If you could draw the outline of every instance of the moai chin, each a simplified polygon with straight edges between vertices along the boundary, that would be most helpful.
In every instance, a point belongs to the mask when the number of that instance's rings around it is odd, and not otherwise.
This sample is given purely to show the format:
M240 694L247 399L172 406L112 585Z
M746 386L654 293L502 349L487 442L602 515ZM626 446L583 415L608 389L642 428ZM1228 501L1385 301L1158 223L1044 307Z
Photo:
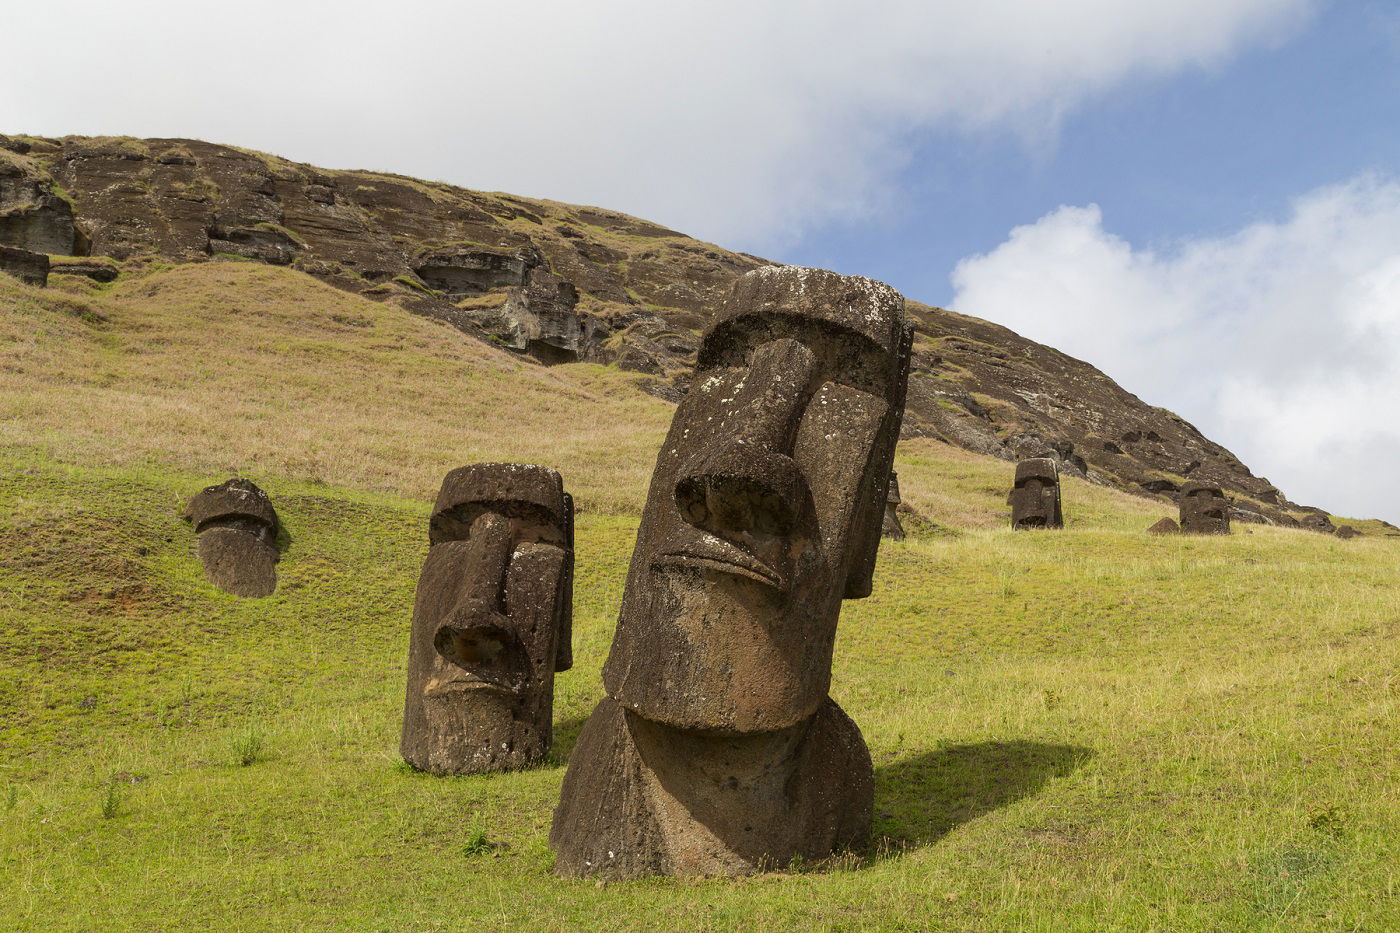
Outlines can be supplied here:
M236 478L204 489L192 498L183 517L193 525L197 536L197 551L207 579L220 589L238 596L261 597L269 595L275 590L277 579L275 566L279 558L276 542L279 528L279 520L268 495L248 479Z
M1012 529L1019 530L1042 528L1058 529L1063 527L1059 477L1056 461L1050 458L1033 458L1018 461L1013 488L1009 497L1012 508Z
M418 583L410 639L401 754L415 768L437 774L461 774L523 768L542 759L551 745L554 674L572 666L571 644L573 549L573 505L556 470L530 465L485 462L454 469L444 479L429 522L429 550Z
M1185 484L1180 490L1179 511L1181 532L1185 534L1230 534L1229 501L1219 486L1203 482L1193 481Z
M869 753L857 727L828 695L835 630L842 599L868 596L881 532L893 454L902 415L912 334L898 292L873 280L796 267L764 267L741 277L702 341L690 390L678 408L657 461L630 566L620 616L603 677L606 694L584 727L574 748L551 831L558 875L617 879L651 875L739 875L864 844L871 822L873 775Z

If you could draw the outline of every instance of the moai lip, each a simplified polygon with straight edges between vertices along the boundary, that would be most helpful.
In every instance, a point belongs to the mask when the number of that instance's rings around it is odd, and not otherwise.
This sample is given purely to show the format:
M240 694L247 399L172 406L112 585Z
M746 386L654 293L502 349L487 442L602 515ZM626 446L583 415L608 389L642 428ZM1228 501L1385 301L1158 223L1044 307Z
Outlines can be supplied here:
M828 695L836 625L842 600L869 595L903 408L911 335L902 295L872 280L795 267L764 267L741 278L702 340L693 379L659 454L630 567L619 620L603 676L606 695L587 722L574 749L550 834L558 875L627 878L648 875L738 875L865 844L871 820L873 776L869 753L857 727Z
M1230 534L1229 501L1220 486L1204 482L1193 481L1185 484L1180 491L1179 510L1181 532L1185 534Z
M1013 487L1009 497L1012 510L1011 524L1014 530L1043 529L1058 529L1063 527L1059 476L1056 461L1050 458L1030 458L1018 462Z
M276 564L279 558L276 542L280 522L267 494L248 479L236 478L202 490L189 503L184 518L193 525L197 535L197 552L208 580L220 589L238 596L259 597L270 595L277 587Z
M897 473L892 472L889 481L884 516L882 526L882 536L895 540L902 540L907 536L898 517L897 509L901 502Z
M455 469L445 477L429 521L429 549L418 584L410 640L401 754L415 768L437 774L462 774L523 768L542 760L551 745L554 674L572 666L571 642L573 553L573 503L556 471L541 466L484 462Z

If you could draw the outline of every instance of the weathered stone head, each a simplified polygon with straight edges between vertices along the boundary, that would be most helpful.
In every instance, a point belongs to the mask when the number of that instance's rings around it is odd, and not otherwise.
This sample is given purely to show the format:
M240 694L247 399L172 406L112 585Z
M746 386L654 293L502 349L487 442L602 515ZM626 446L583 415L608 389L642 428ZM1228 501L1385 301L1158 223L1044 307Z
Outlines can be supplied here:
M895 540L903 540L906 536L898 515L898 507L902 501L899 490L897 473L892 472L889 481L881 536Z
M543 758L551 744L554 673L571 667L571 611L573 555L573 508L557 471L534 465L487 463L457 468L445 477L429 522L429 550L418 584L411 634L401 753L416 768L441 775L522 768Z
M1179 506L1181 532L1187 534L1230 534L1229 502L1220 486L1203 482L1193 481L1187 483L1181 488Z
M609 696L648 719L680 728L733 733L759 732L788 727L811 715L826 697L840 600L869 595L904 396L909 334L899 293L872 280L795 267L765 267L742 277L703 340L689 393L679 406L657 463L631 563L621 614L603 677Z
M618 624L603 675L606 694L575 746L551 838L560 855L555 870L565 875L736 874L862 842L869 828L872 780L870 758L857 728L828 696L835 631L842 599L869 595L904 399L911 333L898 292L872 280L795 267L765 267L742 277L703 339L691 388L679 406L658 459L631 563Z
M1033 458L1022 460L1017 464L1014 485L1009 498L1012 509L1012 528L1018 530L1042 528L1063 528L1059 476L1056 461L1050 458Z
M1336 530L1327 513L1317 512L1309 512L1300 519L1301 526L1306 529L1326 534L1334 534Z
M209 581L226 592L245 597L262 597L273 593L277 584L276 566L279 556L276 543L280 522L267 494L248 479L236 478L202 490L189 503L184 518L193 525L198 537L198 554Z

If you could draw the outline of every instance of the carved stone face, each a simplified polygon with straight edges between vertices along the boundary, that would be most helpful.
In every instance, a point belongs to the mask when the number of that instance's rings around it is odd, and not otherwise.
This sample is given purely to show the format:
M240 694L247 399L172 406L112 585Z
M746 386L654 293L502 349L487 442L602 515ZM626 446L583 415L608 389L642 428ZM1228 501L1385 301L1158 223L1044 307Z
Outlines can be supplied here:
M1182 487L1179 504L1181 532L1192 534L1230 534L1229 501L1219 486L1201 482L1188 482Z
M430 549L419 580L412 628L401 754L422 771L458 774L523 767L543 757L551 742L554 673L571 667L572 503L557 472L538 466L489 463L459 468L446 475L429 526Z
M1055 460L1048 458L1033 458L1020 461L1017 466L1014 485L1010 498L1012 509L1012 528L1020 530L1035 528L1059 528L1063 526L1058 472Z
M657 462L628 577L618 628L603 676L608 693L624 707L652 721L687 730L730 734L779 730L810 716L826 698L840 599L868 596L907 378L909 333L901 295L881 283L815 270L773 267L743 277L703 340L690 390L679 407Z
M238 478L205 489L194 497L187 508L185 519L192 523L198 536L198 554L208 579L222 590L239 596L254 597L267 596L275 590L277 579L275 566L280 556L276 548L279 520L267 494L249 480Z

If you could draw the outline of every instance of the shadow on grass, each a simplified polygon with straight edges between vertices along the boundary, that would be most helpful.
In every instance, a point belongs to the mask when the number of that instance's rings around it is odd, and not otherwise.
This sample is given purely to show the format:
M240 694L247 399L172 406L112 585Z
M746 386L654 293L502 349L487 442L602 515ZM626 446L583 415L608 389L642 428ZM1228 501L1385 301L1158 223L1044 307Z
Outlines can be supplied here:
M1037 793L1049 780L1068 774L1090 759L1094 753L1088 748L1017 740L952 746L916 755L875 769L875 818L872 836L876 855L896 855L903 851L932 844L957 827L984 814Z
M569 758L584 724L588 718L588 714L580 714L554 723L552 746L545 763L546 767L562 767L568 763Z

